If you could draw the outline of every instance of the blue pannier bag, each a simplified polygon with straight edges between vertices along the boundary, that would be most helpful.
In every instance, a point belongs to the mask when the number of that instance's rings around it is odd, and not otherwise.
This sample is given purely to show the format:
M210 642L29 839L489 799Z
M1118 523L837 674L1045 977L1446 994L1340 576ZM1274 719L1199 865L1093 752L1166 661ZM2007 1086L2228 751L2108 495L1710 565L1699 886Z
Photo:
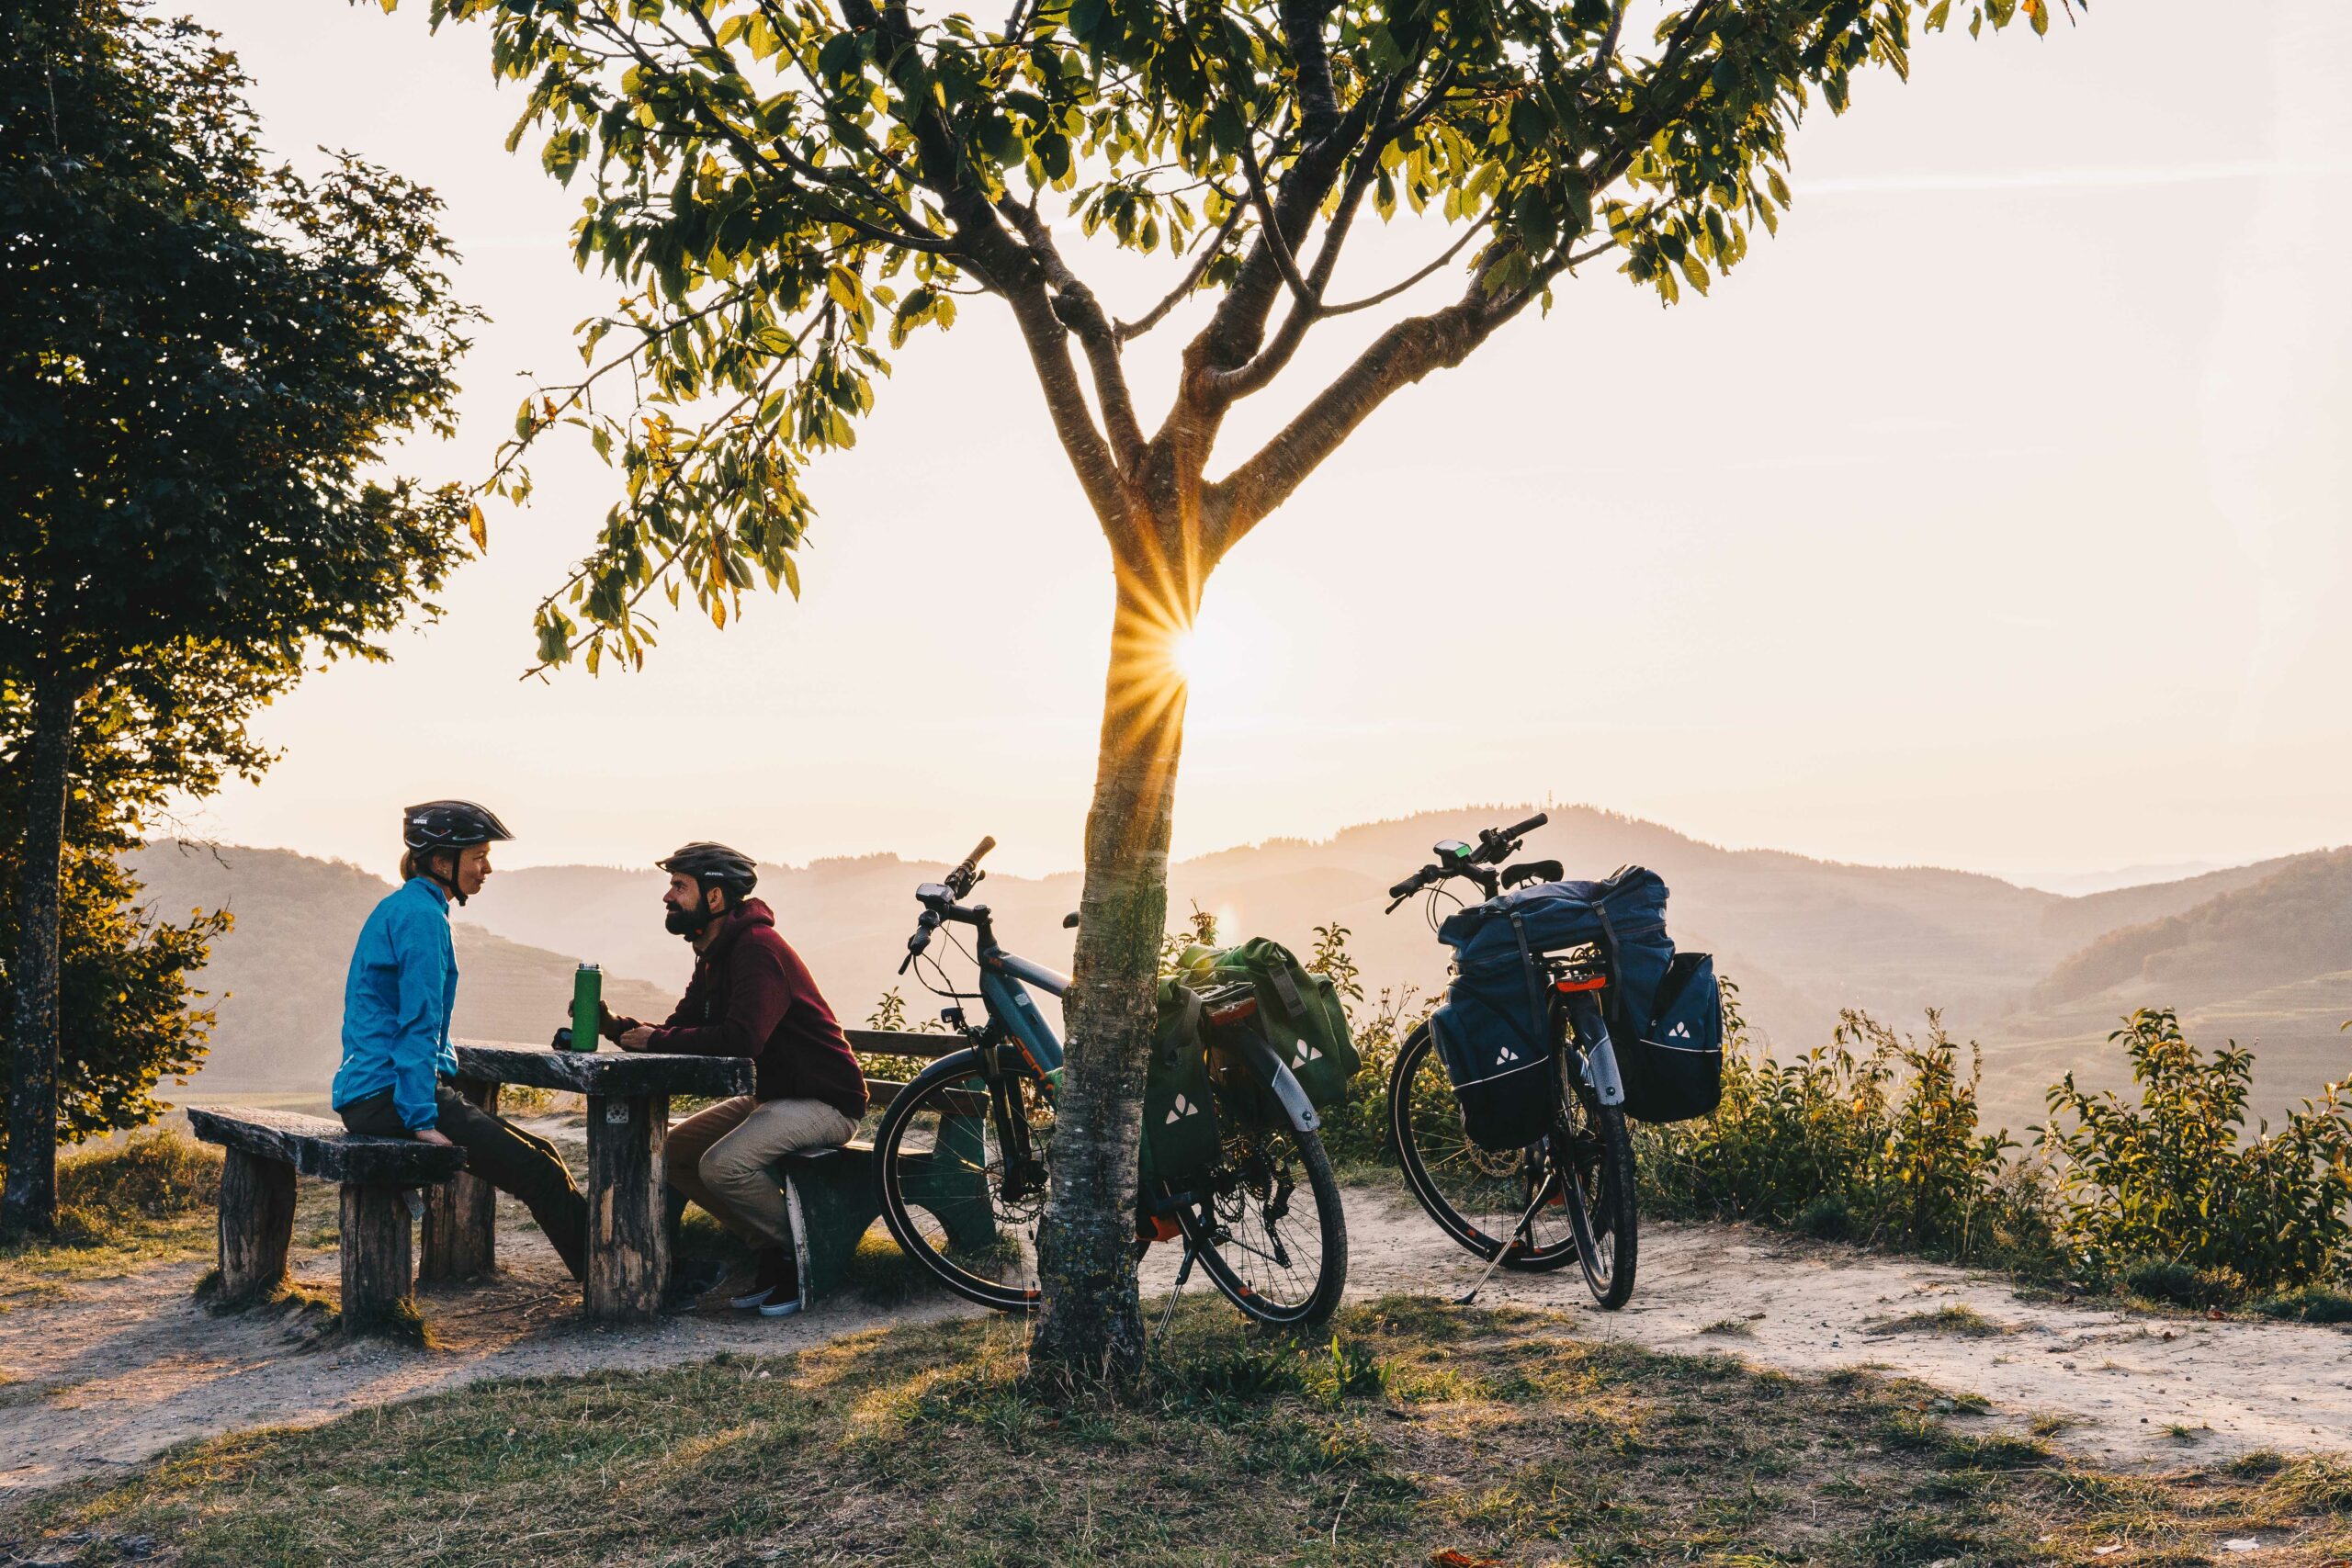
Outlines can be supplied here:
M1531 987L1525 967L1514 960L1508 972L1459 976L1429 1022L1435 1048L1453 1085L1467 1138L1481 1148L1498 1152L1521 1148L1544 1137L1550 1130L1555 1094L1548 1011L1540 981Z
M1503 1077L1531 1036L1547 1063L1551 1053L1543 954L1590 945L1604 960L1609 984L1600 997L1627 1093L1626 1114L1643 1120L1678 1120L1712 1110L1720 1087L1721 1030L1719 992L1710 957L1693 953L1679 964L1664 920L1668 889L1656 873L1631 865L1600 881L1561 881L1532 885L1458 911L1441 925L1439 936L1455 950L1457 977L1432 1024L1463 1106L1466 1135L1485 1148L1502 1149L1531 1143L1548 1126L1549 1096L1521 1096L1543 1103L1492 1105L1528 1081ZM1683 1048L1703 1035L1711 1049ZM1475 1107L1465 1085L1477 1087L1479 1104ZM1513 1086L1492 1095L1487 1084ZM1535 1134L1520 1136L1531 1121Z
M1711 1114L1721 1101L1723 1060L1723 1021L1721 992L1710 954L1679 953L1673 957L1657 996L1652 1022L1636 1036L1612 1035L1625 1096L1624 1111L1630 1118L1649 1122L1668 1122Z

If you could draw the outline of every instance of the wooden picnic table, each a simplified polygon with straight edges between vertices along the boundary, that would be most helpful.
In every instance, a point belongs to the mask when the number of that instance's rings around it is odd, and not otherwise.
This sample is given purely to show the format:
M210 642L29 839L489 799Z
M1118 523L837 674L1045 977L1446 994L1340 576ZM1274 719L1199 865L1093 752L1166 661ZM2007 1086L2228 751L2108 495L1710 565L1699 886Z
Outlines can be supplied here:
M485 1110L495 1111L500 1083L578 1093L587 1097L588 1236L585 1316L597 1321L640 1321L659 1315L669 1270L663 1156L672 1096L729 1097L752 1092L754 1068L750 1058L602 1050L584 1054L509 1044L456 1043L459 1090ZM494 1262L492 1189L469 1174L429 1192L419 1273L425 1279L463 1278L484 1270Z

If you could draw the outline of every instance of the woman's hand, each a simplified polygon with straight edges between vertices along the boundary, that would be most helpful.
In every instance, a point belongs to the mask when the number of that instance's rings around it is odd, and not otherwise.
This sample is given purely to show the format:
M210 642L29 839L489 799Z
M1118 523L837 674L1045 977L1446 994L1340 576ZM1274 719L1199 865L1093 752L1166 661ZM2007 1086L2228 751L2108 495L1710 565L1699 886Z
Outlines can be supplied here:
M641 1052L650 1048L654 1032L650 1026L639 1025L622 1033L616 1043L624 1051Z
M414 1130L413 1136L416 1141L438 1146L455 1146L453 1141L435 1128L426 1127Z

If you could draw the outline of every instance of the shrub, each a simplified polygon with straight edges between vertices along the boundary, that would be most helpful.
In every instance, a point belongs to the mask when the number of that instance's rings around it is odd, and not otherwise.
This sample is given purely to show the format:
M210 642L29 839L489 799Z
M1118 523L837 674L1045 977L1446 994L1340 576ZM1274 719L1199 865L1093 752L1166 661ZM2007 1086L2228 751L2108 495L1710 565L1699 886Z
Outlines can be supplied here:
M1748 1040L1734 987L1725 987L1726 1047L1723 1102L1711 1118L1637 1131L1637 1153L1647 1209L1663 1214L1756 1220L1822 1237L1883 1242L1957 1258L2013 1249L2032 1232L2039 1189L2009 1176L2005 1154L2017 1146L2005 1134L1979 1132L1976 1096L1982 1064L1972 1045L1969 1075L1958 1072L1959 1049L1931 1011L1925 1041L1899 1034L1859 1012L1845 1012L1833 1042L1785 1066L1770 1060Z
M2072 1073L2048 1092L2053 1123L2042 1137L2058 1172L2057 1238L2082 1269L2102 1278L2130 1279L2151 1264L2176 1264L2195 1271L2233 1270L2247 1290L2274 1292L2337 1277L2345 1268L2352 1232L2352 1103L2343 1084L2329 1085L2273 1132L2265 1122L2245 1135L2253 1055L2231 1043L2209 1056L2183 1036L2172 1010L2136 1010L2110 1038L2125 1050L2140 1091L2137 1105L2078 1088Z

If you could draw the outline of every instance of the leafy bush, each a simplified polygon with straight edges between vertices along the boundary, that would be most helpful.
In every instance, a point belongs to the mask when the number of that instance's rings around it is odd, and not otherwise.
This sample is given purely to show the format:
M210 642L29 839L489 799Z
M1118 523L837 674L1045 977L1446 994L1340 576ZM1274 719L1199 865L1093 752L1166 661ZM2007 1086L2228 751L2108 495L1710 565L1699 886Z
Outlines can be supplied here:
M2158 1279L2143 1266L2164 1263L2203 1272L2233 1271L2245 1290L2271 1292L2341 1277L2352 1251L2352 1101L2343 1084L2329 1085L2272 1133L2267 1122L2245 1135L2253 1054L2230 1043L2209 1056L2183 1036L2172 1010L2139 1010L2111 1037L2128 1055L2140 1093L2136 1107L2111 1092L2078 1089L2072 1073L2048 1092L2053 1123L2042 1139L2058 1173L2057 1237L2080 1269L2100 1278Z
M1960 1049L1931 1011L1925 1041L1900 1034L1859 1012L1845 1012L1833 1043L1784 1066L1774 1062L1748 1040L1734 987L1725 987L1726 1046L1723 1101L1711 1118L1637 1130L1637 1154L1647 1212L1692 1217L1750 1219L1824 1237L1882 1242L1956 1258L2028 1251L2039 1232L2033 1187L2007 1180L2006 1154L2018 1146L2004 1134L1979 1131L1976 1098L1982 1065L1973 1046L1966 1077L1959 1072Z

